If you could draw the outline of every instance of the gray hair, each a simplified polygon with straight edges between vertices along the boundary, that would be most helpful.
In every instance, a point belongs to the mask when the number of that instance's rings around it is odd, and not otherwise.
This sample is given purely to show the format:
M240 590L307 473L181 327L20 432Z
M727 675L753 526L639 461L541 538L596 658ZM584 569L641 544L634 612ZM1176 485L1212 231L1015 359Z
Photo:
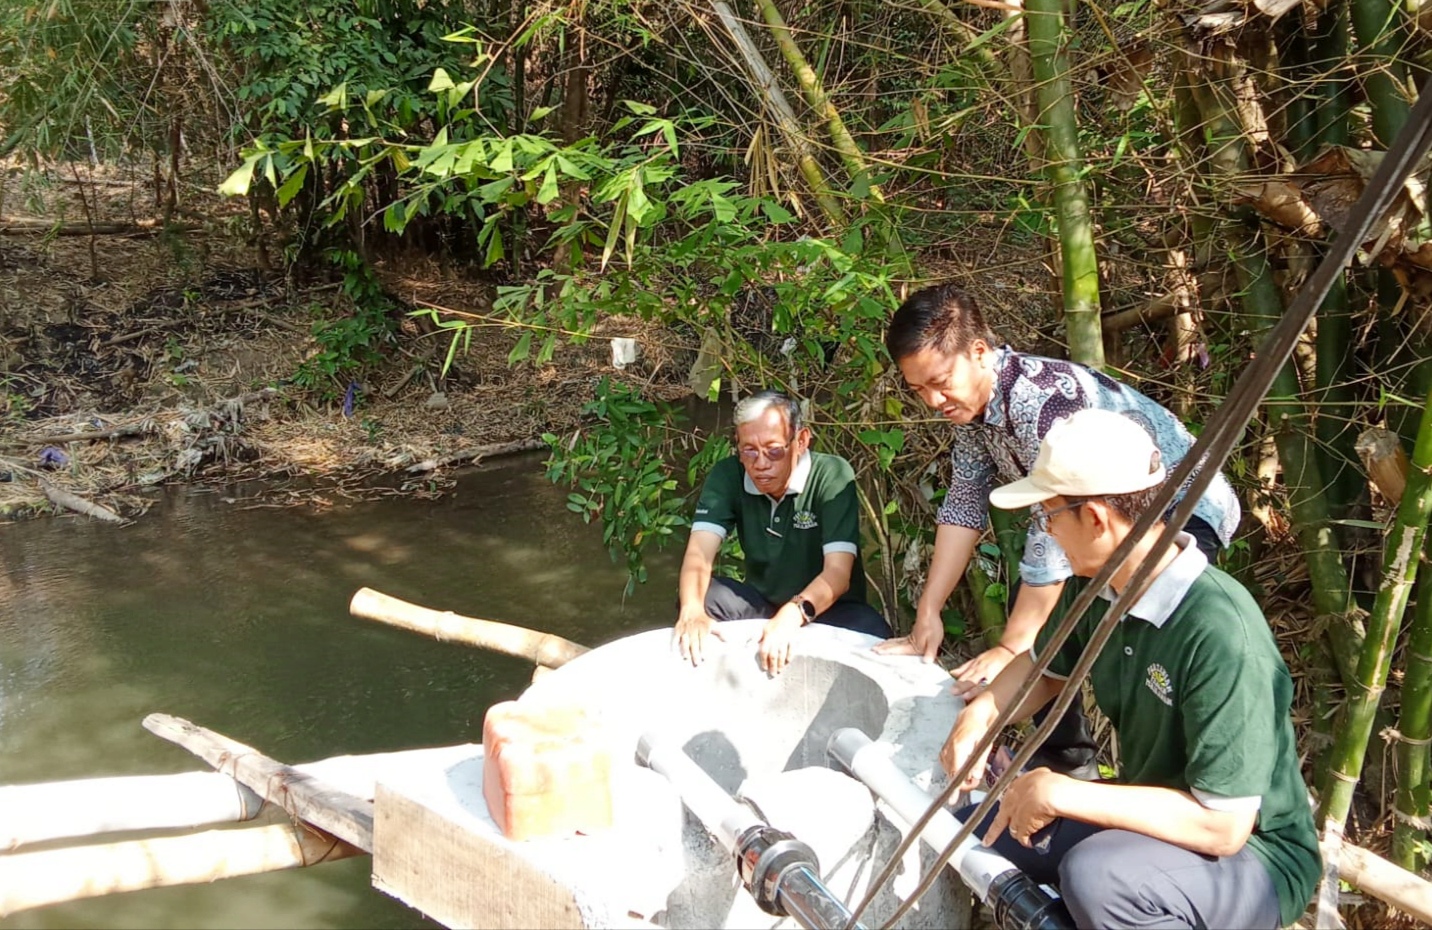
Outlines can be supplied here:
M783 411L789 430L789 436L794 437L804 425L800 404L792 398L778 391L767 389L759 392L741 400L735 407L734 416L734 423L737 428L746 423L754 421L773 408Z

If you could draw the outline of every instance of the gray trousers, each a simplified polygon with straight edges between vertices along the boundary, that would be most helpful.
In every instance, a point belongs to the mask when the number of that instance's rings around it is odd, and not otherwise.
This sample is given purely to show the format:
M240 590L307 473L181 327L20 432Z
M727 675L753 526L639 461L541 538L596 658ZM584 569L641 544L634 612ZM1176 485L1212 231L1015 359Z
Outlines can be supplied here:
M712 577L705 599L704 607L708 615L718 621L746 619L770 619L778 608L753 586L721 576ZM892 635L889 625L881 615L867 604L842 600L815 618L814 623L826 624L887 639Z
M1277 929L1281 923L1276 889L1265 867L1246 846L1232 857L1204 856L1139 833L1102 828L1061 817L1034 835L1031 849L1013 840L1006 830L992 847L1038 883L1057 886L1076 925L1083 930L1099 928L1250 928ZM993 817L993 812L973 835L979 840ZM963 821L974 811L973 804L956 814Z

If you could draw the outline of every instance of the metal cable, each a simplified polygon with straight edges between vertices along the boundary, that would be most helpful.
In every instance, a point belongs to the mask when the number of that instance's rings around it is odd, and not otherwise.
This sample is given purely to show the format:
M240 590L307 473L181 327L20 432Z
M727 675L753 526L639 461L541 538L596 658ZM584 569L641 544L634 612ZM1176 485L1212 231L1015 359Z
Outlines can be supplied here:
M1227 457L1331 287L1432 144L1432 78L1428 78L1404 126L1346 218L1345 227L1334 236L1321 263L1265 339L1262 346L1188 452L1126 538L1080 594L1048 642L1023 686L920 820L912 826L854 911L846 930L852 930L935 812L947 803L1031 691L1083 615L1142 538L1158 521L1191 475L1189 487L1148 554L1096 628L1089 643L1043 722L917 885L884 926L892 927L929 889L957 847L985 817L1070 706L1113 628L1151 583L1154 567L1182 528L1210 482L1220 472Z

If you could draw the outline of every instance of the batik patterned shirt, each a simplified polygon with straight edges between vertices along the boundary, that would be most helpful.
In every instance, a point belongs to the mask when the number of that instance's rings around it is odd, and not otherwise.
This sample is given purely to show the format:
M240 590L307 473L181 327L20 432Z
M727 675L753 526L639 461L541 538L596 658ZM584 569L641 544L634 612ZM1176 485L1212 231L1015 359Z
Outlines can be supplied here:
M1132 418L1152 436L1170 473L1195 442L1185 426L1168 410L1136 390L1085 366L1067 361L1020 354L1006 346L995 351L993 392L981 419L954 427L954 442L951 453L951 483L936 522L982 530L988 517L989 493L996 485L1024 478L1033 465L1042 440L1053 423L1085 407L1110 410ZM1019 571L1026 584L1044 585L1060 582L1072 575L1068 559L1053 538L1031 524ZM1234 489L1221 473L1211 482L1193 513L1209 524L1225 546L1231 541L1242 514Z

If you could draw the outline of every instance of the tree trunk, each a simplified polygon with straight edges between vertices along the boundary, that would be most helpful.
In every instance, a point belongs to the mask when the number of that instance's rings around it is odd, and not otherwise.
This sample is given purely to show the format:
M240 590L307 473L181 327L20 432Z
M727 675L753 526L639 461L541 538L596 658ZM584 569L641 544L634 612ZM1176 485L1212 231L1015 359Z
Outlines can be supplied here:
M1065 47L1063 0L1026 0L1026 19L1028 44L1040 114L1039 122L1045 129L1047 174L1053 186L1061 260L1064 315L1072 359L1096 369L1104 366L1104 350L1100 317L1099 274L1088 190L1082 175L1082 157L1079 147L1077 123Z
M1386 684L1393 648L1411 590L1415 583L1432 501L1432 392L1425 400L1408 482L1384 547L1381 581L1368 623L1368 631L1340 723L1332 754L1332 776L1319 808L1320 817L1344 826L1362 767L1373 724Z

